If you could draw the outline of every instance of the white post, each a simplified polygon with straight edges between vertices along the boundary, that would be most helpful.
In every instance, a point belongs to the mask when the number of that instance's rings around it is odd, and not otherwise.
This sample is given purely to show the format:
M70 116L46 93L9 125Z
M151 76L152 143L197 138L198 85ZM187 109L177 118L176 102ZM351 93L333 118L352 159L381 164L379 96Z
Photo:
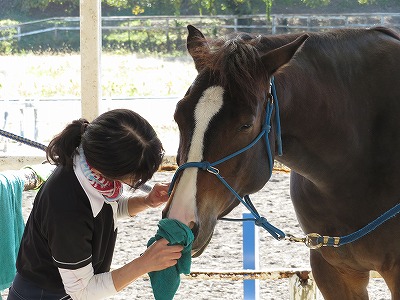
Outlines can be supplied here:
M301 279L299 275L295 274L289 278L289 300L315 300L319 299L318 294L318 290L315 282L312 276L311 271L309 274L301 277L308 279Z
M81 116L91 121L99 115L99 106L101 98L101 51L102 47L101 38L101 0L80 0L80 41L81 63L81 107L82 111Z

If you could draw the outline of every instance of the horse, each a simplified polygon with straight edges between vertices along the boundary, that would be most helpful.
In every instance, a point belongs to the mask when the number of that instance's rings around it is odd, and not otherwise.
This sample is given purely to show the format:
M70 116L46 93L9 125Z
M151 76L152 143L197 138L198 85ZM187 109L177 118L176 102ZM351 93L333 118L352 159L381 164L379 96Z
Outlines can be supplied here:
M368 299L367 287L370 270L375 270L383 277L394 300L400 300L400 218L393 215L380 225L353 241L340 246L338 237L351 235L398 205L400 196L400 37L395 31L384 27L364 29L339 29L323 32L271 35L237 33L208 40L198 28L188 25L187 48L198 74L182 99L177 103L174 118L178 126L180 138L177 155L178 170L174 177L169 200L163 211L163 217L176 219L190 226L195 236L192 251L192 257L200 256L211 239L216 223L240 203L238 196L244 197L260 190L270 178L274 160L290 168L290 193L298 221L304 233L324 237L311 240L310 261L312 272L317 285L325 299ZM277 97L271 96L271 80Z

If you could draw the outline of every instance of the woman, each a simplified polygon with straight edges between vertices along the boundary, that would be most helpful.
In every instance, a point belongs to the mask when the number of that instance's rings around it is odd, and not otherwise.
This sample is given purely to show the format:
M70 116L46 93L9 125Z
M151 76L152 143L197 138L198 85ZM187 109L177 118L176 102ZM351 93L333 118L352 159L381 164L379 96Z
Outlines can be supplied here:
M133 216L149 207L156 207L167 201L167 193L168 185L157 183L147 196L128 198L122 197L123 183L135 189L150 179L161 163L163 155L162 145L151 125L143 118L131 110L117 109L102 114L90 124L84 119L75 120L51 141L46 151L47 159L57 165L56 169L37 193L32 210L26 225L17 260L17 274L9 291L8 299L101 299L115 294L140 276L148 272L161 270L176 264L181 255L182 245L168 246L168 242L164 239L157 241L140 256L120 268L109 272L117 233L116 217Z

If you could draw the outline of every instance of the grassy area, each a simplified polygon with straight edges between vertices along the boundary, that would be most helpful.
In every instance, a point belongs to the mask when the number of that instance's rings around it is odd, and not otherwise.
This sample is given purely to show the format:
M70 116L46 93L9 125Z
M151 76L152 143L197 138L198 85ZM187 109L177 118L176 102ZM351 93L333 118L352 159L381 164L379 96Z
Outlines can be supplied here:
M102 90L103 96L108 98L121 97L166 96L182 96L196 76L196 71L190 57L175 58L139 57L135 55L125 55L103 54L101 59L102 63ZM29 55L0 56L0 99L24 99L69 97L80 98L80 56L76 54L66 55Z
M46 144L72 120L81 117L79 101L6 101L11 100L39 99L48 98L59 99L66 98L79 99L81 87L80 80L80 56L76 54L70 55L30 55L0 56L0 100L5 100L0 106L0 127L5 130L37 141ZM182 97L194 79L197 73L192 62L188 57L174 58L140 57L133 55L117 55L104 53L101 60L102 64L102 86L103 98L146 97L162 97L171 96ZM102 110L123 107L133 109L144 117L152 124L161 140L168 155L175 154L179 138L177 126L173 120L173 114L176 103L176 99L158 101L146 98L132 101L102 101ZM0 137L0 153L13 154L19 153L33 155L35 150L27 146L22 146L10 140Z

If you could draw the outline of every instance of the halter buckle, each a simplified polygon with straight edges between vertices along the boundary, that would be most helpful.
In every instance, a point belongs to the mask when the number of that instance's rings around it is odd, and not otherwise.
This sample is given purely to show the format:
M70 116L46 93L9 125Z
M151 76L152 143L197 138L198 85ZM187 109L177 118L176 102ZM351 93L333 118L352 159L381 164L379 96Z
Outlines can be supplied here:
M274 98L271 92L267 93L267 101L271 103L272 105L274 102Z
M215 175L219 174L219 169L216 168L212 166L210 166L206 168L207 171L212 174Z

